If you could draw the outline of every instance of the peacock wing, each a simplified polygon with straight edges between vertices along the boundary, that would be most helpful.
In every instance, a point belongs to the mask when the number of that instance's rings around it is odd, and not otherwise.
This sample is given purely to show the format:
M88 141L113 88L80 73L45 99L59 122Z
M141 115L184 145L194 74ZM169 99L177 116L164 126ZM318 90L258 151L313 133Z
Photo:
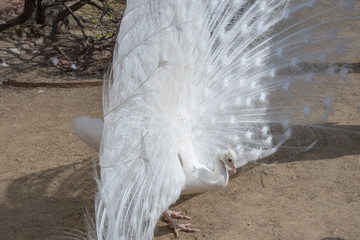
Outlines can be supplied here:
M98 182L98 193L95 206L96 210L96 231L92 231L95 239L152 239L155 226L160 216L180 195L185 179L177 153L176 144L169 119L169 107L166 100L161 92L165 90L162 82L165 63L162 57L167 54L161 52L161 43L173 40L168 28L168 21L163 21L164 15L159 15L159 7L152 2L138 2L134 4L129 4L124 16L115 48L112 69L104 81L103 95L104 123L104 128L100 150L100 161L101 173Z
M169 206L177 200L180 195L185 179L175 151L171 148L166 147L172 140L167 135L157 131L149 131L143 135L138 129L133 129L132 126L127 126L120 121L112 121L110 115L105 120L105 129L102 142L102 148L100 156L101 176L101 181L98 181L98 192L96 200L96 229L97 239L152 239L154 229L158 220L161 215ZM118 138L118 134L123 137Z

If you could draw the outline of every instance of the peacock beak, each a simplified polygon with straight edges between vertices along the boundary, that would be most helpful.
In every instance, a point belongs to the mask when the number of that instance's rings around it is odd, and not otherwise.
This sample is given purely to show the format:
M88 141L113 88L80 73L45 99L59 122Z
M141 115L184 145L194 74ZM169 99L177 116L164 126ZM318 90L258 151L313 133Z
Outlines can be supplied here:
M232 167L233 173L234 174L236 174L236 167L234 166Z

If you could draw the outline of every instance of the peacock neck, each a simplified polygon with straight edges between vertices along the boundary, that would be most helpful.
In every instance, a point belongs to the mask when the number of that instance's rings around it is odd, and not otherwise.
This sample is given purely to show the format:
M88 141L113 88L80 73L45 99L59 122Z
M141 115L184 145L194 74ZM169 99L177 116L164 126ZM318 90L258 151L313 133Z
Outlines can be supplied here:
M214 180L220 183L221 184L227 185L228 179L228 171L227 173L226 167L223 161L222 162L221 157L220 159L221 153L218 153L215 158L214 161L214 167L213 176Z

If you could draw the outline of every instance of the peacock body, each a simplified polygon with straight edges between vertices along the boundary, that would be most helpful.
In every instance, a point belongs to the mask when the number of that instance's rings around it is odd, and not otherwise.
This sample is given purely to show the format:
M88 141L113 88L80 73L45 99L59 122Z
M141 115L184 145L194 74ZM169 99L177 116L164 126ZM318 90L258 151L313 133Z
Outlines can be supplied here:
M318 123L325 123L333 111L334 87L351 85L352 62L358 61L360 14L358 1L274 0L226 0L182 1L158 0L128 1L117 40L111 70L104 82L103 97L104 122L100 146L100 163L101 169L95 206L95 227L90 231L89 239L152 239L155 226L162 213L178 199L185 185L198 186L196 181L189 182L188 174L198 169L214 171L214 158L219 151L230 148L237 154L236 168L273 154L281 148L297 152L310 149L317 142L316 135L297 136L293 130L301 127L322 128ZM206 182L207 178L198 173L197 178Z

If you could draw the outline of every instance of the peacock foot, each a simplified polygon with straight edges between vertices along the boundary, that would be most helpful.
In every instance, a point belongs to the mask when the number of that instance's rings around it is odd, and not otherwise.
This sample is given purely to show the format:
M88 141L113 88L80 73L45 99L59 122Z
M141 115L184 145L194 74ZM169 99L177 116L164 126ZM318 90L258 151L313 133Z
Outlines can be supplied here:
M185 224L181 224L177 223L174 219L183 219L190 220L191 218L191 217L183 215L181 215L181 212L178 212L167 210L163 213L164 219L164 220L168 222L170 227L172 227L174 232L175 237L178 237L179 233L179 231L192 232L197 232L201 230L197 229L195 229L188 227L192 224L189 223Z

